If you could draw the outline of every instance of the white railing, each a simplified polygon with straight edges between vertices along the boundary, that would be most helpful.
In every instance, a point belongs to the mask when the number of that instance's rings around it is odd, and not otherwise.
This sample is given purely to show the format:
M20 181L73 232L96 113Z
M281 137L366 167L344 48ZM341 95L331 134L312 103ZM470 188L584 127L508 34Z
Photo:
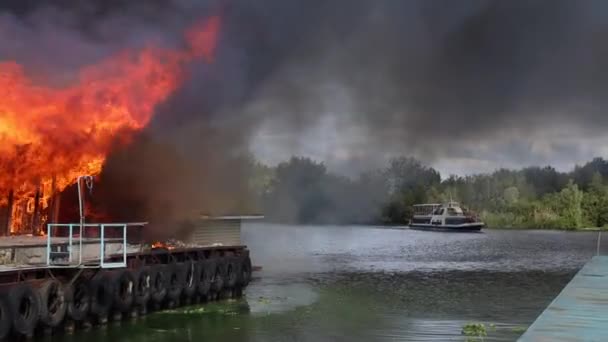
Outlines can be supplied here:
M117 268L126 267L127 263L127 231L129 227L143 227L148 223L142 222L136 223L105 223L101 224L83 223L74 223L64 224L52 223L47 225L47 267L81 267L104 268ZM122 261L116 262L107 262L106 251L106 228L114 229L121 228L122 257ZM99 243L99 258L97 263L96 258L86 259L83 257L84 253L83 243L87 232L91 228L99 228L99 238L93 237L90 241L86 241L87 245ZM54 229L59 227L68 228L67 243L67 251L65 252L52 250L53 247L60 247L64 245L64 242L53 245ZM78 255L78 260L76 263L74 256L74 231L75 227L79 233L77 237ZM53 259L58 256L63 258L58 262ZM55 238L65 238L65 236L55 236ZM115 254L110 255L115 257Z

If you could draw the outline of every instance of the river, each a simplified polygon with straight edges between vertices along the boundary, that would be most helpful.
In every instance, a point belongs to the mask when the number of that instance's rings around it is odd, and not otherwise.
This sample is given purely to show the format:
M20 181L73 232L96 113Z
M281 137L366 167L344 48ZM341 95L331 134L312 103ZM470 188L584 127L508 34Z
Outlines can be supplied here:
M198 306L175 311L152 314L136 322L53 338L58 341L120 342L145 341L420 341L463 341L462 326L469 322L482 322L487 326L488 336L485 341L515 341L573 276L578 269L596 253L597 233L584 232L500 230L486 230L481 233L444 233L380 227L291 226L263 224L247 224L243 229L243 241L250 247L254 265L263 266L262 271L256 272L244 298L239 300Z

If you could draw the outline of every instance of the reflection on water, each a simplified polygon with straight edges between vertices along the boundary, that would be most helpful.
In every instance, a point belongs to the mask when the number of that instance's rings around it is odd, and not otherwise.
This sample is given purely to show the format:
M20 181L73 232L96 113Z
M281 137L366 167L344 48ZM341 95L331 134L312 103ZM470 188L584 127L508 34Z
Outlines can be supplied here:
M246 297L237 301L216 303L148 316L136 323L57 338L61 341L163 341L429 341L465 340L460 334L463 325L469 322L485 322L490 329L487 341L513 341L521 334L520 329L529 325L583 264L595 253L596 233L578 233L539 231L489 231L479 234L455 234L366 227L295 227L275 225L255 224L244 227L243 240L251 247L254 264L263 266L263 270L254 274L254 281L247 290Z

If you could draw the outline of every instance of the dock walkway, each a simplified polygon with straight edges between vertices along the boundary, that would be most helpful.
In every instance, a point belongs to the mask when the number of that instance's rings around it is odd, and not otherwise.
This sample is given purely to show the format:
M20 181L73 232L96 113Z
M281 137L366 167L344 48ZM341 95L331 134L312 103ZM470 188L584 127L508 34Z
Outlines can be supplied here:
M583 267L529 328L519 340L524 342L567 341L608 341L608 256L596 256Z

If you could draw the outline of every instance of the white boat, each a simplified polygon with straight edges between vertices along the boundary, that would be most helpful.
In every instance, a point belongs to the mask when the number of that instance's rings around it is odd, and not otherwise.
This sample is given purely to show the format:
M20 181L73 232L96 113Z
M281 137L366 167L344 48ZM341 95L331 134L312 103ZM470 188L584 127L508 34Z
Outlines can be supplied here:
M444 204L418 204L413 206L414 210L414 214L409 225L411 229L430 230L455 231L479 231L486 225L471 215L467 215L458 203L450 201Z

